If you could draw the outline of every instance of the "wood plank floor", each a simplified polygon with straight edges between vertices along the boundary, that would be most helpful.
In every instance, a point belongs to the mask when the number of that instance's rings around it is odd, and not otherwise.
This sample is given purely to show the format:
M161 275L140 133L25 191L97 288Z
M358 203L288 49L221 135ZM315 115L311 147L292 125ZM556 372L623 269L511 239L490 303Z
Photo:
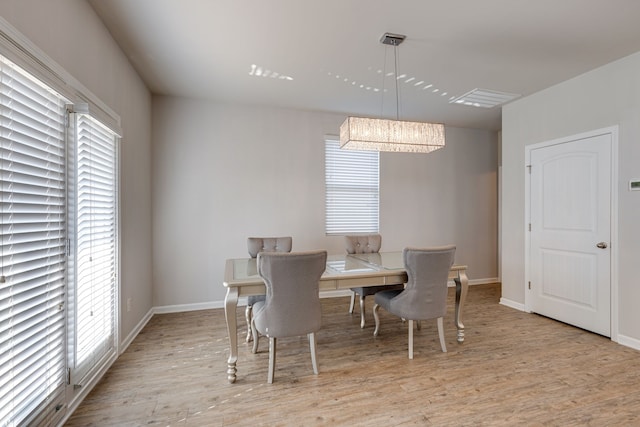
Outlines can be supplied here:
M368 298L367 328L359 329L359 314L348 315L348 298L323 299L323 329L317 334L320 375L313 376L306 338L279 339L274 384L267 384L268 340L262 338L259 354L253 355L241 329L237 383L228 385L226 377L227 342L223 309L160 315L154 317L67 422L67 426L420 426L640 426L640 352L614 343L608 339L534 314L527 314L499 305L500 287L496 285L471 286L465 313L466 341L458 345L453 324L453 288L449 294L449 309L445 325L448 353L441 353L434 320L415 333L415 359L407 359L407 330L400 320L381 311L382 330L379 337L373 338L372 299ZM238 324L244 327L243 310L238 308Z

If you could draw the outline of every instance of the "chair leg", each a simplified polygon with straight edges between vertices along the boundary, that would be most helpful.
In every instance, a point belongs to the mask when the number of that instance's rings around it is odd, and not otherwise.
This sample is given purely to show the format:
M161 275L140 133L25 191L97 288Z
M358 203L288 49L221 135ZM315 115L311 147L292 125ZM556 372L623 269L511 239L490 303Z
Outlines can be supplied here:
M269 384L273 383L274 373L275 368L276 350L276 337L269 337L269 359L268 382Z
M350 303L349 309L349 313L352 314L354 310L355 303L355 299L356 293L352 291Z
M316 354L316 340L315 333L308 333L308 337L310 346L310 350L312 361L313 371L315 375L318 375L317 355Z
M443 321L443 317L439 317L438 319L437 317L437 323L439 336L441 347L443 352L447 352L445 340L444 335Z
M246 342L250 342L252 338L252 330L251 326L252 314L252 305L247 305L245 311L245 317L247 325L247 331Z
M378 335L379 331L380 321L378 311L380 307L378 304L375 304L373 308L373 312L375 324L375 329L373 335L376 336Z
M413 325L414 321L410 319L409 318L408 325L408 344L409 350L408 348L409 355L409 359L413 359Z
M360 298L360 307L361 321L360 325L361 329L364 329L365 325L365 297L363 294Z
M256 354L258 350L259 339L259 335L257 330L255 326L255 323L252 318L251 325L251 331L253 336L253 340L252 353Z

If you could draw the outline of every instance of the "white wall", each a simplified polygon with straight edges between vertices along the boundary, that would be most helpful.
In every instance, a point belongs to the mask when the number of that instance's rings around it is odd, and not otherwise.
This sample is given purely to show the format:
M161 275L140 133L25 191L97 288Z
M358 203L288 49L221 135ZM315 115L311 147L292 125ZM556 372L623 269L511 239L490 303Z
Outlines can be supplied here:
M618 300L619 308L618 320L620 341L640 349L640 312L637 308L637 303L640 299L640 289L636 266L640 258L640 226L637 221L640 210L640 192L628 192L628 181L633 178L640 178L640 52L545 90L507 105L503 110L502 149L503 188L502 199L502 260L503 299L514 304L524 304L525 284L524 260L525 176L525 146L619 124L618 239L617 243L619 256Z
M123 137L121 147L121 275L121 320L120 341L124 340L135 328L152 307L151 256L151 185L150 176L151 98L147 89L89 4L83 0L1 0L0 5L0 15L118 114L122 121ZM132 310L127 313L126 304L127 297L132 299Z
M331 253L344 253L343 238L324 236L324 134L337 134L343 115L260 107L229 105L170 97L153 97L153 251L154 305L159 306L218 303L224 299L223 274L225 258L247 257L246 238L252 235L292 235L294 250L326 249ZM399 250L408 245L422 246L449 243L458 244L457 262L468 264L470 279L497 278L497 136L495 132L447 128L447 147L429 155L385 153L381 157L381 230L384 250Z

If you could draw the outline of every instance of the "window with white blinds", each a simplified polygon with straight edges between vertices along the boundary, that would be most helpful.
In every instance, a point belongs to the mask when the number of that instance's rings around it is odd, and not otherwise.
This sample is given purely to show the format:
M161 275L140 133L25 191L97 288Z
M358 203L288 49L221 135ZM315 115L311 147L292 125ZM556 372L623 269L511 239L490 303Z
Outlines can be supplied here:
M73 336L75 345L72 381L75 385L81 383L86 374L102 360L116 353L116 318L117 214L117 187L116 148L117 136L110 130L88 115L75 113L71 115L75 125L74 169L76 182L70 197L73 201L70 211L75 221L71 225L75 240L71 263L73 270L75 317Z
M0 425L7 426L30 424L35 414L59 409L64 395L66 362L65 307L66 213L65 108L66 100L33 78L18 67L0 56L0 149L1 195L0 213L1 229L0 254Z
M379 229L379 152L344 150L339 148L339 141L328 138L325 141L325 187L326 235L341 235L363 233L377 233Z

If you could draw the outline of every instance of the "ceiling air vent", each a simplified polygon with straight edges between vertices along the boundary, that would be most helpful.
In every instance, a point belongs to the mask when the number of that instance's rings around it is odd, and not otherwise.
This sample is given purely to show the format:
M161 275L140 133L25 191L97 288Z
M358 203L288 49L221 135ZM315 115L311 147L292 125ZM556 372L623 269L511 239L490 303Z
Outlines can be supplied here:
M508 102L519 97L521 95L477 88L465 94L450 101L450 103L483 108L491 108Z

